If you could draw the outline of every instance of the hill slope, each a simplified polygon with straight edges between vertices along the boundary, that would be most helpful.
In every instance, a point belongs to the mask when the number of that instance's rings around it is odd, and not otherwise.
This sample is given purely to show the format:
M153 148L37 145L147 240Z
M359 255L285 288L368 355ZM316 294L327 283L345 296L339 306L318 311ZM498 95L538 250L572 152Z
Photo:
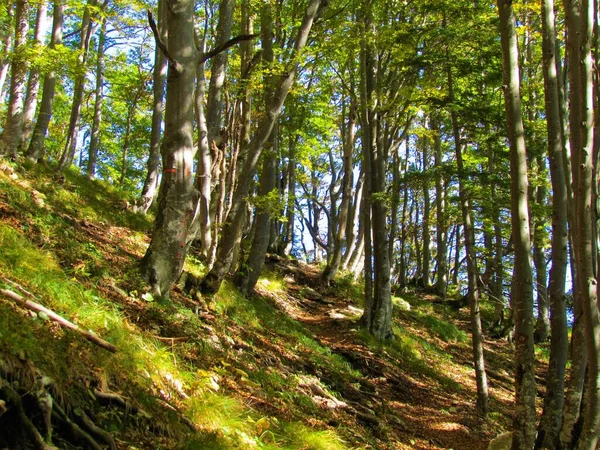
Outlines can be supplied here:
M176 287L168 304L155 301L143 285L136 265L148 242L149 220L130 213L118 193L100 182L69 173L63 181L41 167L22 174L0 160L0 326L0 448L45 448L50 441L58 448L180 449L237 448L343 449L348 448L405 449L480 449L508 423L512 399L510 345L502 342L486 342L490 374L492 415L484 422L475 414L475 397L467 314L450 310L431 297L412 294L396 297L395 340L382 348L356 326L360 311L360 290L347 279L339 279L335 286L324 290L316 282L319 268L273 257L252 298L245 298L227 281L214 298L188 295ZM71 331L52 319L50 313L31 311L31 302L43 305L79 327L80 333ZM204 268L191 256L186 264L187 272L200 277ZM115 353L98 345L100 339L118 349Z

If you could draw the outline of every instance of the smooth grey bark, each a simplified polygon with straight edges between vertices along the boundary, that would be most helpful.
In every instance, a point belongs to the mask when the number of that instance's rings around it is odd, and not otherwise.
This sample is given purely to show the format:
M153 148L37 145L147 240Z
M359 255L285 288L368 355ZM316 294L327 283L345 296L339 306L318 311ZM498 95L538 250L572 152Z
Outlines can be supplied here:
M296 170L296 149L298 141L298 135L290 135L289 140L289 151L287 171L287 182L286 221L283 230L283 237L281 243L280 249L278 253L282 255L288 256L292 253L294 239L295 211Z
M7 112L7 116L3 131L0 140L0 155L6 155L15 158L21 139L23 124L23 112L26 83L27 64L24 53L27 45L27 35L29 27L28 17L29 3L25 0L16 0L15 17L14 50L11 65L11 74L10 91Z
M519 60L513 8L511 0L497 0L500 22L503 68L504 92L508 135L510 147L511 199L511 215L514 246L514 264L511 293L514 304L515 326L515 412L513 426L513 450L532 448L535 444L537 415L535 407L536 389L534 369L533 314L533 298L532 271L530 261L531 248L529 224L527 165L524 131L521 109L520 90Z
M321 4L321 0L310 0L305 13L296 38L294 48L286 70L275 86L272 100L266 113L259 122L254 136L244 149L247 156L243 164L237 186L233 194L231 206L228 217L222 230L222 237L219 243L215 263L212 268L203 279L201 286L202 291L208 293L217 292L232 262L233 250L240 239L245 215L246 198L258 160L275 124L279 117L286 97L294 82L298 68L297 58L307 42L311 27Z
M448 280L448 268L447 259L448 255L447 244L447 227L446 198L445 181L443 177L442 158L442 151L440 131L440 125L437 116L432 116L430 123L431 129L434 133L434 159L436 168L435 177L436 199L436 245L437 249L436 258L437 265L436 272L436 281L435 288L436 292L440 297L445 298L446 296Z
M567 359L568 345L565 287L568 252L567 205L567 189L564 182L563 143L559 93L556 47L554 7L554 0L541 0L542 14L542 50L547 131L548 135L548 151L552 189L552 264L550 269L548 291L550 307L551 344L549 364L546 380L546 394L536 442L536 448L551 449L557 448L564 402L565 368Z
M181 0L176 3L171 3L167 16L167 25L169 32L168 50L169 68L167 82L164 141L162 147L163 173L158 202L159 206L151 242L144 257L141 262L143 275L153 288L155 295L168 297L170 287L181 273L188 245L187 239L190 226L194 218L197 193L193 184L193 163L194 83L198 58L194 43L194 0Z
M79 129L79 121L84 92L85 77L86 75L83 69L86 66L89 54L89 47L92 31L92 21L91 8L95 8L98 4L98 0L89 0L88 4L85 8L80 32L79 53L78 59L82 69L81 73L74 81L73 95L68 129L67 133L65 146L58 164L58 171L63 171L70 167L73 161L76 151L77 137Z
M323 280L328 283L334 279L340 268L342 260L343 247L346 242L348 222L352 192L353 170L353 153L355 141L356 111L355 103L351 98L348 113L348 122L345 127L345 134L343 142L343 172L340 209L337 218L337 225L334 234L334 242L332 254L326 267L322 275Z
M7 12L6 22L8 25L6 28L5 33L2 37L2 59L0 63L0 103L5 103L6 97L6 87L5 85L10 65L10 58L9 58L12 47L13 39L13 34L11 30L11 26L14 15L13 6L12 8L11 2L7 2L6 14Z
M167 61L165 56L157 45L154 53L153 89L152 125L150 137L150 148L147 163L147 172L140 196L135 207L135 211L142 214L146 214L155 199L158 188L159 178L161 129L163 118L163 110L165 106L165 85L167 70ZM166 0L158 0L158 22L157 26L160 39L166 44L168 40L168 30L166 24L166 19L167 9Z
M53 113L53 106L56 84L56 75L55 71L51 71L46 74L44 78L42 98L38 115L32 138L26 154L27 158L33 161L37 161L42 157L44 150L44 142L48 131L48 127ZM54 0L53 17L52 34L49 46L52 50L62 43L64 13L65 5L64 0Z
M238 281L241 291L247 294L252 293L264 266L265 257L269 244L271 229L272 205L258 203L256 210L256 216L254 226L254 233L251 248L245 265L237 273ZM265 199L276 187L277 181L278 126L274 125L269 140L270 148L263 150L263 163L258 190L259 198ZM261 38L263 50L262 55L263 60L269 68L274 62L272 21L273 23L271 4L264 3L261 14ZM269 108L271 101L272 90L267 89L265 97L265 109ZM272 77L267 75L265 83L268 87L272 82Z
M344 256L343 264L343 268L347 270L351 270L355 273L352 269L355 265L355 262L362 257L362 251L361 242L363 242L364 234L362 231L362 223L361 214L363 194L364 184L364 176L362 170L361 171L356 186L354 200L352 204L351 212L349 215L349 221L353 222L346 227L349 231L348 239L349 245ZM358 226L355 232L355 224Z
M33 120L36 113L41 74L38 68L32 68L29 74L23 112L23 118L22 133L20 143L20 148L24 149L29 145L34 125ZM45 1L40 1L37 7L36 22L34 36L34 45L39 47L43 46L46 33L47 5Z
M533 259L536 275L536 287L537 319L534 332L534 338L536 342L544 342L548 340L550 335L550 328L549 305L547 289L547 281L548 283L546 256L544 249L547 243L548 235L546 228L547 220L546 215L538 214L533 217ZM543 183L536 187L533 193L534 201L540 211L544 210L546 205L547 189ZM546 160L542 157L538 157L536 160L537 169L539 174L543 174L547 171Z
M567 17L567 30L579 47L579 58L570 62L579 65L580 70L578 82L570 85L570 99L577 96L579 100L577 115L573 111L571 103L571 116L575 115L578 122L570 124L579 128L579 140L571 140L573 180L574 181L576 226L577 231L574 236L575 261L585 329L585 340L588 358L585 411L582 430L576 449L581 450L595 450L600 440L599 432L600 428L600 306L598 302L598 290L595 236L596 232L594 192L594 168L598 162L594 160L594 126L593 81L594 69L591 50L593 41L595 10L593 0L581 0L580 5L580 18L578 27L572 27ZM576 7L574 2L566 1L568 10L571 6Z
M104 60L104 48L106 37L106 20L103 19L98 40L96 74L95 100L90 142L88 152L88 159L86 171L88 178L92 179L95 175L98 152L100 144L100 130L102 122L103 91L105 63Z
M376 97L377 73L376 53L373 41L369 37L373 35L372 9L370 5L363 5L361 19L366 31L365 38L361 43L361 85L360 90L362 143L365 167L366 209L365 216L371 214L370 227L365 227L365 268L373 261L373 291L370 299L370 287L367 282L367 270L365 270L365 312L361 320L367 327L370 333L381 341L393 338L392 326L391 271L389 253L389 236L387 228L387 216L388 210L385 197L386 187L386 170L387 162L382 142L377 133L381 133L380 120L377 111ZM372 255L369 240L371 233L373 238Z
M430 221L429 221L431 206L431 201L429 196L430 180L429 181L428 166L429 162L428 147L430 143L428 138L424 138L422 148L422 163L423 179L422 183L423 195L423 210L422 233L423 244L422 263L423 287L429 287L430 281L430 261L431 257L430 246Z
M457 163L459 187L459 196L464 229L466 261L467 265L468 293L467 293L470 309L470 317L472 337L472 348L477 390L477 405L479 413L484 417L488 411L489 396L483 345L483 330L481 321L480 300L480 293L478 280L479 276L475 246L475 233L470 196L470 192L465 181L466 176L463 162L461 138L457 112L455 108L451 108L452 129ZM448 86L448 94L451 102L455 102L453 73L450 64L450 53L447 46L446 53L448 64L447 68Z

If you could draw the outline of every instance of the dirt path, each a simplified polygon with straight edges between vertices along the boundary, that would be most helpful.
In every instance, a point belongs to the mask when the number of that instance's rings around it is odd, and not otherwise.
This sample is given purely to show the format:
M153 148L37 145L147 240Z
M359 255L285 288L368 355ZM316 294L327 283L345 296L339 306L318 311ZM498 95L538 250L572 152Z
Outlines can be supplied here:
M487 429L476 413L473 375L459 381L467 385L458 393L447 389L434 379L402 370L400 361L396 360L384 351L374 351L356 338L357 329L356 322L361 312L347 299L329 296L324 292L321 298L314 290L296 284L290 277L286 277L288 291L297 301L297 307L288 309L288 313L312 331L316 339L347 360L363 377L360 381L360 389L338 390L340 400L362 405L374 413L375 418L357 416L357 420L367 426L378 440L378 449L462 449L477 450L486 448L491 435L496 433ZM318 287L315 273L306 273L308 283ZM470 354L459 356L470 365Z

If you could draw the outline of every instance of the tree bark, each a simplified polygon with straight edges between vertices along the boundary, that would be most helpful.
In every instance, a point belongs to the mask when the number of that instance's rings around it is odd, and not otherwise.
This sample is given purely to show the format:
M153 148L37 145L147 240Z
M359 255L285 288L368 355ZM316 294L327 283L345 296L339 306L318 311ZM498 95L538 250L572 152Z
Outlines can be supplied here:
M567 189L564 182L563 145L562 126L560 112L557 70L558 60L556 53L554 6L554 0L542 0L542 22L544 86L546 111L546 121L548 136L548 153L550 161L550 171L553 195L552 200L552 262L548 292L550 307L551 344L549 366L546 378L546 393L542 415L539 426L536 448L553 449L557 448L564 402L564 383L568 346L565 288L566 279L568 235L567 222Z
M11 78L7 117L0 141L0 155L6 155L15 158L17 155L17 150L21 140L23 125L23 117L24 97L26 85L26 80L27 64L24 53L27 45L27 35L29 27L28 17L29 5L28 1L24 0L16 1L15 17L14 52L11 64Z
M56 75L55 71L50 71L45 75L44 80L42 98L38 115L32 138L26 154L27 158L33 161L37 161L42 157L44 150L44 142L48 131L48 127L53 113L53 106L56 83ZM52 34L49 48L53 49L62 43L63 27L63 23L65 4L64 0L55 0L54 4Z
M100 129L102 122L103 90L105 65L104 60L104 48L106 36L106 20L103 19L98 40L96 78L95 95L94 114L93 118L90 143L88 151L87 173L87 177L91 179L95 177L96 166L100 141Z
M29 144L32 135L33 127L33 120L36 112L40 80L41 75L39 69L33 68L30 71L24 105L23 116L23 126L20 144L20 148L25 149ZM40 1L37 7L37 11L35 29L34 45L39 47L43 46L46 33L47 5L45 1Z
M521 110L517 39L515 27L515 19L511 0L497 0L499 14L504 80L504 91L508 133L510 148L511 198L511 216L515 251L511 295L514 301L515 321L515 386L516 394L512 449L516 450L533 447L535 442L537 417L535 408L536 390L534 371L533 312L533 298L532 273L530 261L531 249L529 225L527 164L523 122Z
M163 173L159 196L159 208L150 245L142 261L142 272L157 296L168 297L170 288L181 273L188 245L187 239L190 226L194 218L197 196L192 177L194 148L193 143L193 125L194 81L197 64L197 55L194 45L194 26L193 19L195 2L191 0L181 0L175 4L172 3L167 16L167 24L169 32L168 51L171 61L168 74L165 116L165 132L162 150L163 162Z
M437 249L436 256L437 267L436 272L436 292L440 297L445 298L447 289L448 279L447 250L447 230L445 182L443 178L442 159L442 151L439 120L435 114L431 119L430 123L431 129L434 133L434 154L436 170L435 175L436 199L436 245Z
M258 160L275 124L279 117L286 97L293 84L298 68L298 64L295 60L307 42L309 33L321 3L321 0L310 0L298 32L293 53L286 71L282 76L275 87L271 102L265 115L259 122L256 133L252 139L244 149L248 156L244 162L236 188L234 192L230 211L222 231L222 237L217 250L217 256L214 266L203 279L201 287L203 292L210 293L217 292L232 262L233 250L240 238L245 214L245 201Z
M79 55L79 63L81 66L81 73L74 81L73 95L68 129L65 146L58 165L58 170L62 172L71 166L76 152L77 137L79 130L79 121L84 92L85 77L85 73L84 69L87 63L89 52L89 47L92 31L92 20L91 9L97 6L98 0L89 0L88 4L85 8L80 32Z

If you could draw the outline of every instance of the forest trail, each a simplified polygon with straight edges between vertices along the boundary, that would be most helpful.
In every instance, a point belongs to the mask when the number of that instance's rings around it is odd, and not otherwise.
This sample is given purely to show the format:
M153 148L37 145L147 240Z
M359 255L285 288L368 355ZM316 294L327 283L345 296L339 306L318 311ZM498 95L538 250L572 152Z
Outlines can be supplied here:
M31 403L31 393L40 391L35 380L51 379L51 386L40 390L53 396L66 414L76 421L73 411L84 411L101 429L110 430L117 448L222 449L293 449L304 450L379 449L485 449L489 440L510 426L512 402L512 345L504 341L486 340L492 412L485 422L477 418L467 310L455 311L424 292L404 292L394 296L394 340L382 346L359 328L361 287L343 276L329 287L319 283L320 266L269 256L255 295L244 298L229 280L213 298L185 292L181 284L173 289L169 303L152 300L139 274L138 263L149 240L143 219L119 207L121 199L100 183L69 173L65 185L54 184L51 172L29 177L14 173L9 177L0 172L0 288L11 289L23 288L39 302L119 348L114 354L9 301L5 296L0 297L0 382L10 384L27 402L25 412L35 419L40 413ZM16 448L10 430L20 429L17 418L8 412L0 416L0 448ZM53 441L62 448L71 448L76 439L65 432L61 420L53 418ZM185 271L201 277L201 266L191 256ZM102 395L115 395L122 403L107 402Z
M371 428L376 436L380 432L387 437L380 444L382 448L407 449L486 449L490 438L496 434L478 414L474 403L475 395L474 374L448 367L448 373L454 372L455 380L468 388L461 393L447 388L434 377L406 370L402 363L382 347L373 349L358 337L358 323L362 310L352 300L336 294L335 287L323 286L320 279L321 272L318 266L301 264L301 284L296 282L293 275L298 275L298 263L294 262L290 265L276 257L277 263L271 267L286 274L284 280L293 305L281 299L275 299L290 316L304 325L313 333L317 341L348 361L354 369L362 374L359 387L337 392L341 401L347 402L357 407L356 421ZM509 374L491 368L490 387L492 397L510 408L511 379ZM454 359L467 368L471 368L471 355L469 346L448 345ZM497 362L498 353L508 357L507 342L487 341L486 350L497 355L492 360ZM439 298L419 292L425 302L439 303ZM459 321L467 333L469 325L468 317L465 313ZM258 290L259 294L269 296L268 292Z

